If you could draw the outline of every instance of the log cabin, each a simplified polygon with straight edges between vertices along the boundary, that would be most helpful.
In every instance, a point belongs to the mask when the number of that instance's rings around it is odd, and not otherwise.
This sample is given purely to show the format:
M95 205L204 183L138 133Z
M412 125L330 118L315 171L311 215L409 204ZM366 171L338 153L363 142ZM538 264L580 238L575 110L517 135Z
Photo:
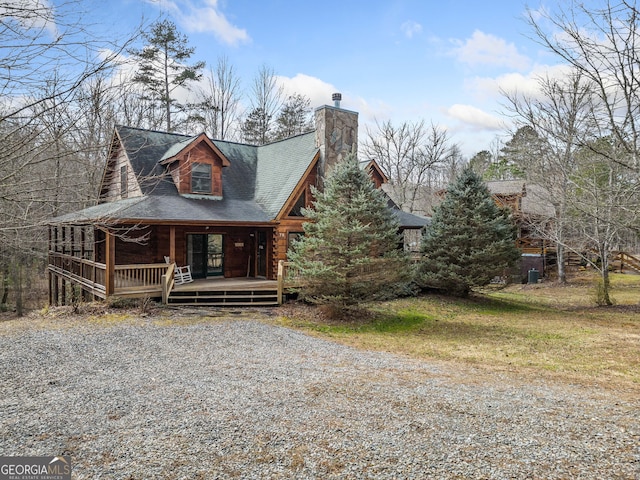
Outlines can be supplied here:
M96 205L52 219L49 223L49 300L52 305L65 304L73 296L104 299L111 297L158 297L167 303L255 305L278 304L282 299L285 274L283 270L291 242L303 233L302 207L311 207L313 201L312 186L321 188L326 173L349 153L357 151L358 113L341 108L338 102L333 106L323 106L315 110L315 127L313 131L261 146L212 139L203 133L192 136L116 125L109 149ZM403 232L418 232L427 224L427 219L401 211L389 202ZM378 188L387 178L373 160L364 166Z
M535 269L543 276L549 266L555 263L556 245L538 232L550 228L555 218L555 210L549 199L549 194L544 188L536 184L528 183L523 180L503 180L501 181L488 181L487 186L498 206L510 209L517 228L517 235L516 244L522 254L520 265L522 280L527 279L528 270Z

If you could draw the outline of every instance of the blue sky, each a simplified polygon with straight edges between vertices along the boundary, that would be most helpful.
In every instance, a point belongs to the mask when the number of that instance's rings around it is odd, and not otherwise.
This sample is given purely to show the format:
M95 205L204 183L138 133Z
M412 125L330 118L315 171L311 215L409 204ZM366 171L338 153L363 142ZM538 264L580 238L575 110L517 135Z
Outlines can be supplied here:
M524 20L527 2L519 0L495 0L488 2L473 0L444 1L424 0L326 0L322 1L248 0L111 0L102 4L98 21L126 32L143 18L151 22L163 14L174 21L197 50L193 58L214 66L218 55L226 55L237 71L246 90L261 65L266 64L276 72L289 92L295 91L309 96L313 107L331 103L331 92L343 93L342 107L360 112L360 136L364 138L365 126L389 119L395 122L425 120L447 129L453 141L459 143L466 157L489 147L496 135L505 133L499 88L530 90L537 75L553 68L558 61L530 39L531 31ZM534 0L527 4L532 10L544 7Z

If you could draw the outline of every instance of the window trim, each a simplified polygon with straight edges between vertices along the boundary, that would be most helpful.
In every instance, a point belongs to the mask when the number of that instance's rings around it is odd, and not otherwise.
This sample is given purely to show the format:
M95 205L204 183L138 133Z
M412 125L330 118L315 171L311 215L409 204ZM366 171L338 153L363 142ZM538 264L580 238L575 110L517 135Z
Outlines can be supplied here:
M212 179L213 171L213 167L210 163L194 162L191 167L191 180L190 189L191 193L200 194L205 194L209 195L213 193ZM202 189L196 189L196 181L201 181L204 180ZM209 171L202 172L197 170L202 169L201 167Z

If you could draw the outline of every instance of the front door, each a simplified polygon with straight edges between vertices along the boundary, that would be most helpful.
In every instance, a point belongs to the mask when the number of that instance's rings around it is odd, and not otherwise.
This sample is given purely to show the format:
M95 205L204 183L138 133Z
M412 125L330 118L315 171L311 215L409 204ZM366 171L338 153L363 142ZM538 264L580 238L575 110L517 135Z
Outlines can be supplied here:
M223 236L220 234L187 234L187 262L191 266L192 276L195 278L205 278L211 276L219 276L223 275Z

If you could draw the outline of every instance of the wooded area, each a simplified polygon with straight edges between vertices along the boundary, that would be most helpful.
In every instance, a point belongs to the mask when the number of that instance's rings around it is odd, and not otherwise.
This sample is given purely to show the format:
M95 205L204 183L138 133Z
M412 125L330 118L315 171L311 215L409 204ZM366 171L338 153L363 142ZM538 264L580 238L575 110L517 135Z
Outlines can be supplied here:
M13 304L20 314L24 304L24 290L44 270L47 239L42 222L61 213L78 210L95 202L104 164L106 148L115 124L175 131L204 131L213 138L264 143L309 129L311 105L304 95L284 96L274 71L263 64L244 93L231 58L221 57L215 65L206 66L196 60L197 54L172 22L165 20L142 26L127 38L98 38L83 22L83 2L73 0L57 5L55 11L40 3L31 8L19 3L7 3L0 11L0 244L1 309ZM504 92L506 115L514 121L510 141L481 151L469 161L485 180L516 178L545 185L554 208L554 219L539 218L530 226L557 246L559 261L567 251L582 255L585 261L601 273L604 290L603 303L610 303L607 294L609 263L615 250L637 251L640 159L638 149L640 101L638 12L635 3L624 1L606 2L601 8L590 9L575 1L542 17L530 11L527 31L567 66L562 76L539 78L539 94L532 96L517 92ZM374 157L390 179L388 192L406 211L429 214L437 198L436 192L446 187L466 162L445 128L424 121L395 124L382 120L365 132L361 160ZM558 261L558 278L565 281L564 262ZM158 48L167 40L173 49ZM172 72L157 69L167 64Z

